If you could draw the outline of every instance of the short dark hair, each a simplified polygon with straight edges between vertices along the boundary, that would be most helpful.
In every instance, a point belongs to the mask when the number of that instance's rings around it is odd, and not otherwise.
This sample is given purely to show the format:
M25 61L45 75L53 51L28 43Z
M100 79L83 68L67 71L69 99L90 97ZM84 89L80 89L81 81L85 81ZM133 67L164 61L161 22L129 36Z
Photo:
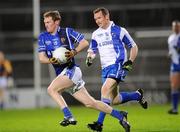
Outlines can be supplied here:
M59 20L61 20L61 16L59 12L60 11L55 10L53 11L49 11L44 13L43 17L45 18L48 17L52 17L53 22L54 21Z
M109 14L108 8L107 10L105 7L100 7L96 8L93 12L94 14L100 12L101 11L104 16Z

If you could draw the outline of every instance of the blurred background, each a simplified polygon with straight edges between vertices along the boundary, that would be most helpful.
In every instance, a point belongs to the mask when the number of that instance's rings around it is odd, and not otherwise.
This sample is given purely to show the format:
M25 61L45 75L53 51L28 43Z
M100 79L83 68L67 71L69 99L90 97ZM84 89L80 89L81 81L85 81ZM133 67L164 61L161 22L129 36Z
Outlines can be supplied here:
M139 53L134 65L133 71L128 76L125 82L120 84L120 91L130 91L135 90L138 88L144 88L146 99L151 103L155 103L164 104L170 101L169 67L170 61L168 57L168 50L167 39L171 32L171 22L176 19L180 20L180 0L101 0L97 1L87 0L40 0L4 0L0 2L0 50L4 51L5 55L12 62L13 70L14 86L6 90L6 100L5 108L24 108L47 107L54 107L56 105L47 94L46 90L51 81L55 76L51 66L43 65L39 64L37 57L37 37L39 33L44 30L43 19L42 15L45 11L52 10L59 10L62 17L61 27L71 27L80 32L84 33L87 40L90 40L91 34L97 27L94 21L92 11L99 6L103 6L109 9L111 16L111 18L116 24L126 28L133 37L139 48ZM76 56L77 62L80 66L84 75L83 78L86 82L86 86L91 95L93 95L96 99L100 99L101 78L99 58L97 57L94 64L88 68L85 65L86 51L84 51ZM66 101L70 104L79 104L72 97L67 94L64 94Z

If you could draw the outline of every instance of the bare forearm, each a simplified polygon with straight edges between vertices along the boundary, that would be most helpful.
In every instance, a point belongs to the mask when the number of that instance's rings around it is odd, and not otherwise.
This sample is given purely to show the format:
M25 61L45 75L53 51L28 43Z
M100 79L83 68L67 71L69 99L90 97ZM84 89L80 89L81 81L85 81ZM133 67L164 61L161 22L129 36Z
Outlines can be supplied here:
M138 53L138 49L137 45L133 47L132 47L130 51L130 55L129 60L131 60L133 62L136 58Z
M77 54L78 53L82 51L82 50L86 48L89 44L87 40L83 39L85 40L80 41L79 45L76 47Z
M49 59L41 59L40 62L42 63L49 64L50 63Z
M40 53L38 54L40 63L50 64L48 63L50 63L49 58L44 54L46 53Z

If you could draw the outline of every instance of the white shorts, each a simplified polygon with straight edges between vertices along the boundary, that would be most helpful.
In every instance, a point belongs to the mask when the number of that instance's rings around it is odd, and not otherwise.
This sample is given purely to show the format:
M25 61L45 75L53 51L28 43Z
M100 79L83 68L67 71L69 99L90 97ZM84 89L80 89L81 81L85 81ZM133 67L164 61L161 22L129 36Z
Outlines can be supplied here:
M75 85L65 90L67 92L71 94L73 94L78 91L83 87L84 87L85 83L82 79L82 73L80 68L76 66L74 66L74 67L70 69L66 68L62 71L60 75L57 76L65 75L68 76L69 79L73 81L74 84Z
M0 89L5 89L7 86L7 78L5 77L0 77Z

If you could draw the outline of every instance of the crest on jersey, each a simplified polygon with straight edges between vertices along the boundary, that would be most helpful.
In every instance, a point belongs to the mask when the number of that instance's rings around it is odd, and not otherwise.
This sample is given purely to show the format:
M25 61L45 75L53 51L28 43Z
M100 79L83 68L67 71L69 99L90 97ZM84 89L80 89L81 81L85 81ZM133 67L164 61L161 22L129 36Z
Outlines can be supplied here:
M65 39L66 41L65 37L61 37L61 42L64 43L65 43Z

